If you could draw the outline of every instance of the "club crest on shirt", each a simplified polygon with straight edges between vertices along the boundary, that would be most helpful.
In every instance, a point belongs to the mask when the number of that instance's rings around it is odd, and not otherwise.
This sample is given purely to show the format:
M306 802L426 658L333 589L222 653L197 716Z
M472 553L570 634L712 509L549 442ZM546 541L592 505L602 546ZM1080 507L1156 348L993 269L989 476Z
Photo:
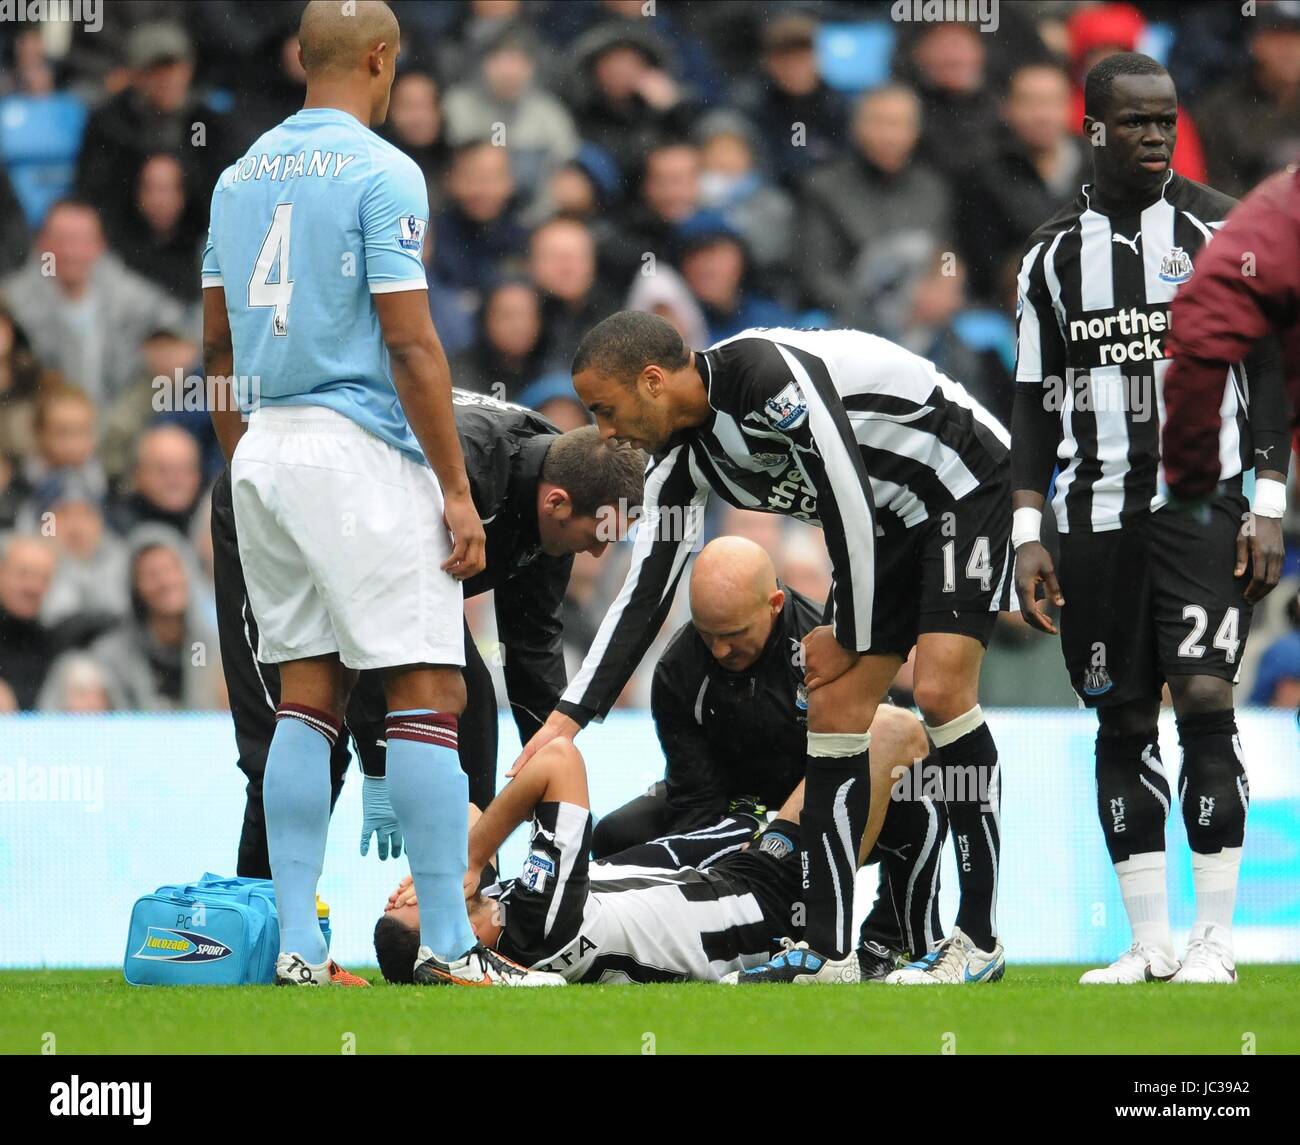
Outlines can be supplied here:
M1180 247L1174 246L1168 252L1162 260L1158 276L1163 282L1179 284L1188 280L1192 274L1192 261L1190 255Z
M399 226L398 243L403 249L417 252L422 249L427 220L420 219L412 213L400 217L398 221Z
M806 401L797 383L792 381L775 396L765 400L764 411L767 417L779 430L786 431L796 428L806 420L808 409Z

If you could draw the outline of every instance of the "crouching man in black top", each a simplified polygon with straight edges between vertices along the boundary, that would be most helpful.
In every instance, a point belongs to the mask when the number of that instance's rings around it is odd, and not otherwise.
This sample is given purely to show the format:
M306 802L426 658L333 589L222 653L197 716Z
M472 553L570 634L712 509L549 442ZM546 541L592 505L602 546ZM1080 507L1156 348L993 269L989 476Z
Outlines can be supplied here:
M647 792L596 822L591 852L597 861L646 842L679 854L694 853L700 840L722 855L749 842L766 810L776 811L804 777L807 708L801 640L822 622L824 606L778 583L769 555L751 540L723 536L708 544L695 559L690 582L691 621L677 632L655 668L651 698L652 714L666 760L665 778ZM900 950L920 957L943 937L937 921L938 866L947 823L943 801L926 797L915 775L890 798L898 777L882 753L871 761L872 801L867 836L880 839L867 860L881 862L881 891L860 932L859 956L865 978L890 971ZM882 705L872 726L873 738L892 721L912 720L902 711Z

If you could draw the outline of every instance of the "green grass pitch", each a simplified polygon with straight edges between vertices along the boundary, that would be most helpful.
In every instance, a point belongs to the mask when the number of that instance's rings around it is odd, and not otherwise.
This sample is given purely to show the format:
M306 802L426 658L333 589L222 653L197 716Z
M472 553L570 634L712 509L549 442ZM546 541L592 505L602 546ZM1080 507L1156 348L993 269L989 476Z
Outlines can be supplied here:
M1246 966L1234 987L1145 986L1109 989L1078 987L1079 966L1012 966L1004 982L976 987L902 989L873 984L856 987L733 989L709 985L571 987L560 990L468 990L377 987L372 989L132 988L113 970L0 972L0 1053L39 1053L46 1034L54 1034L58 1054L317 1053L323 1054L518 1053L963 1053L1240 1054L1246 1041L1260 1054L1300 1053L1300 966Z

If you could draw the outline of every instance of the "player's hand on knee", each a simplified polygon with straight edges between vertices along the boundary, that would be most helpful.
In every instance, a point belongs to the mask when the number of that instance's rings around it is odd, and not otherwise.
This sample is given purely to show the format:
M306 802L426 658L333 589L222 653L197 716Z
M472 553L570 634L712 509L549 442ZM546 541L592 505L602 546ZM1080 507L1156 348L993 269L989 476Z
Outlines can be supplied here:
M1236 540L1236 565L1234 571L1236 577L1244 576L1249 566L1252 575L1243 593L1245 601L1251 604L1257 603L1269 594L1280 580L1285 552L1280 518L1263 517L1252 513L1246 515Z
M574 738L582 727L571 718L555 710L538 731L532 736L506 774L508 779L515 777L537 753L555 739L562 737Z
M486 566L485 553L486 538L483 524L469 494L457 495L446 495L444 507L444 520L452 537L453 547L450 557L440 567L461 582L481 573Z
M391 854L394 859L401 857L403 846L403 838L399 824L391 805L385 777L365 776L363 780L363 817L360 852L363 857L368 855L372 834L376 839L379 860L387 860Z
M519 755L506 773L507 778L513 778L518 775L533 757L540 750L555 737L555 733L551 733L544 725L524 746Z
M1015 554L1015 571L1017 591L1024 620L1037 630L1054 635L1058 634L1056 625L1043 610L1042 604L1049 601L1059 608L1065 604L1056 575L1052 558L1041 542L1027 541L1017 548ZM1043 590L1041 601L1039 595L1040 585Z
M804 637L801 644L804 660L804 686L810 691L829 684L851 669L858 662L859 654L842 646L835 637L833 628L827 624L815 628Z

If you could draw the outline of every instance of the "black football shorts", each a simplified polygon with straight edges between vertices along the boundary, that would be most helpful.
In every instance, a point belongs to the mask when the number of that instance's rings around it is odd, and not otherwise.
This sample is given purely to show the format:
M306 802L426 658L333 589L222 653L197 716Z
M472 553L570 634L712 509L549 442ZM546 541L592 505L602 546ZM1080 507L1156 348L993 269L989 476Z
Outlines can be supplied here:
M1057 573L1065 603L1060 620L1062 645L1073 688L1087 707L1109 706L1159 696L1164 682L1171 676L1208 675L1235 682L1249 631L1252 608L1242 597L1250 576L1235 577L1236 540L1249 505L1239 492L1220 495L1201 513L1164 508L1113 531L1061 533Z
M969 635L987 646L999 612L1011 607L1013 581L1010 546L1011 509L1008 482L1004 480L983 485L948 508L907 529L893 513L879 512L876 542L876 575L870 653L894 653L905 658L921 633L936 632Z

